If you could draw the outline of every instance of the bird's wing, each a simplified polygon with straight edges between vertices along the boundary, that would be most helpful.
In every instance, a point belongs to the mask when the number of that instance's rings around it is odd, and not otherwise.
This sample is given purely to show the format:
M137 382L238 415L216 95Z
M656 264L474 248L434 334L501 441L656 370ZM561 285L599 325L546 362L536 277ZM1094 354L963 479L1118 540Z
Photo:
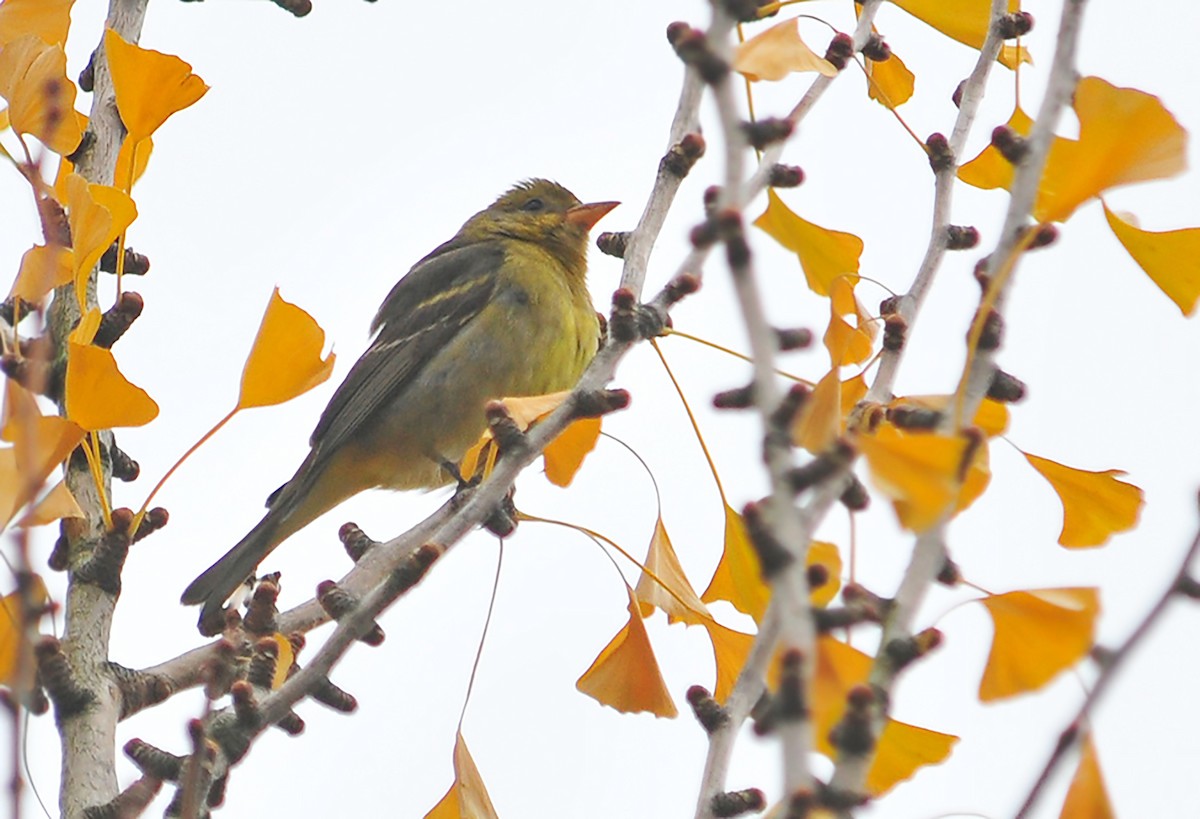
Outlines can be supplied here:
M391 289L371 326L379 334L353 367L328 404L310 439L317 460L336 452L376 411L395 399L420 371L423 365L441 349L490 301L504 257L504 249L497 241L457 245L451 241L424 258Z

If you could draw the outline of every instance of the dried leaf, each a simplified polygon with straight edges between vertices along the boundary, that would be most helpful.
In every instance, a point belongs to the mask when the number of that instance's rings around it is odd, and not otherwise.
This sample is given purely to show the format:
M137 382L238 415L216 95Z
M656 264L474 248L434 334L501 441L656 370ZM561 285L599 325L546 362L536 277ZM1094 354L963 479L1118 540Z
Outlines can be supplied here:
M683 622L689 625L705 624L712 619L707 608L696 594L681 565L661 518L657 520L643 565L654 577L644 571L640 576L635 591L641 615L645 617L650 615L656 607L667 613L670 622Z
M64 481L59 481L30 511L17 522L16 526L20 528L30 528L48 524L66 518L83 518L87 516L77 502Z
M1089 734L1082 742L1078 767L1069 787L1060 815L1060 819L1115 819L1116 815L1108 795L1093 739Z
M816 72L828 77L836 76L838 72L834 66L807 46L799 34L797 19L793 18L777 24L739 45L735 51L732 67L751 81L769 80L778 81L795 72Z
M1069 467L1045 458L1023 453L1027 461L1052 485L1064 508L1064 523L1057 542L1066 548L1083 548L1103 545L1114 534L1132 529L1136 526L1143 502L1143 493L1140 488L1117 479L1125 471L1117 470L1092 472Z
M981 600L994 621L995 631L989 656L979 687L979 699L985 702L1037 690L1087 655L1093 644L1095 626L1100 610L1098 591L1093 588L1053 588L989 595Z
M454 762L455 780L447 793L431 811L425 815L425 819L498 819L481 776L468 750L465 740L460 732L456 737L454 752Z

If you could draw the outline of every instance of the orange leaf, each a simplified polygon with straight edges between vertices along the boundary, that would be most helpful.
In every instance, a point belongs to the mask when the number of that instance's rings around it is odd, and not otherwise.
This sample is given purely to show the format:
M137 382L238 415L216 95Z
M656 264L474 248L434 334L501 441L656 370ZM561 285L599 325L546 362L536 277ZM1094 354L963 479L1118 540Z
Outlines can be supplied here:
M1151 279L1179 308L1186 317L1194 313L1200 295L1200 226L1164 232L1153 232L1140 229L1135 223L1113 212L1102 202L1109 226L1130 255Z
M201 78L193 74L190 65L177 57L150 50L128 42L110 28L105 30L104 43L120 116L128 131L127 139L135 143L153 134L171 115L192 105L206 93L208 87Z
M641 617L638 603L632 588L627 587L629 598L629 618L627 623L608 644L576 683L577 690L623 713L650 712L659 717L675 717L678 712L666 688Z
M716 679L713 695L718 703L724 703L731 692L744 665L755 640L755 636L736 631L720 624L710 617L702 623L708 633L713 650L716 670Z
M94 346L70 342L66 374L65 403L68 417L85 430L92 431L116 427L133 427L145 425L158 416L158 406L144 390L128 381L120 371L110 350Z
M724 599L740 611L753 617L756 622L760 622L770 598L770 589L762 579L759 561L747 535L740 515L726 504L725 511L724 547L719 563L701 599L705 604Z
M1065 221L1080 205L1116 186L1174 176L1186 168L1187 132L1156 97L1135 89L1116 87L1098 77L1084 77L1076 86L1073 105L1079 120L1079 140L1056 139L1050 151L1033 216L1039 221Z
M6 378L4 382L4 400L3 423L0 427L0 440L13 442L19 433L16 425L26 422L25 419L41 416L41 410L33 394L19 384L15 380Z
M70 24L70 13L74 0L5 0L0 7L0 47L6 46L15 39L25 35L35 35L45 43L61 45L65 44Z
M751 81L767 80L774 81L781 80L791 73L814 71L828 77L836 76L838 71L831 63L815 53L800 37L797 19L793 18L777 24L741 44L736 48L732 67Z
M811 541L809 547L806 560L806 566L821 565L826 569L828 578L827 582L811 590L810 595L812 605L819 607L826 607L836 595L840 587L842 566L841 556L836 545L828 542L820 541Z
M962 437L922 432L905 432L883 423L874 434L859 436L858 444L867 461L872 482L893 500L902 525L916 532L925 531L950 511L950 503L959 496L963 462L969 443Z
M21 528L30 528L48 524L66 518L85 518L85 514L77 502L64 481L59 481L29 512L18 521L16 525Z
M20 591L14 591L0 599L0 685L21 690L27 690L32 682L35 665L32 643L25 632L30 625L24 616ZM50 598L40 575L32 575L30 588L26 592L29 602L36 608L43 606ZM19 680L15 677L20 665L25 679Z
M913 96L915 85L915 77L896 53L892 53L887 60L880 62L866 59L866 68L868 76L873 82L868 82L868 94L870 98L879 102L888 108L894 109L905 103Z
M805 403L792 428L792 442L816 455L826 451L834 442L844 427L844 420L842 396L842 383L838 374L839 368L835 366L816 385Z
M639 611L643 617L649 616L656 607L667 613L670 623L681 621L690 625L705 624L712 618L706 607L697 596L680 563L661 518L659 516L643 565L647 571L640 575L635 591L639 604Z
M1102 545L1114 534L1136 527L1143 501L1143 493L1140 488L1116 479L1125 471L1113 470L1093 472L1072 468L1041 457L1023 453L1028 462L1052 485L1064 508L1064 523L1057 542L1066 548L1082 548Z
M942 0L893 0L894 4L951 38L977 50L981 48L991 25L990 0L958 0L950 4ZM1032 62L1026 49L1005 46L999 57L999 62L1009 68L1014 68L1018 62ZM1012 12L1020 10L1020 0L1009 0L1008 11Z
M128 227L137 216L136 206L128 195L112 187L88 183L82 176L72 172L65 180L66 204L73 245L75 271L76 295L82 310L85 303L87 281L91 271L105 251Z
M9 295L29 303L39 305L53 289L71 282L73 277L74 265L72 250L56 245L36 245L23 255L18 275Z
M277 647L277 655L274 674L271 683L271 690L276 690L282 686L288 677L295 660L295 653L291 643L283 633L276 632L271 635Z
M129 163L132 157L134 143L127 139L121 143L113 178L124 184L130 177ZM133 170L132 182L135 183L143 176L153 151L154 143L152 138L147 138L136 144L138 148L135 166ZM53 195L60 201L66 201L65 181L67 176L74 172L74 165L65 157L61 157L53 188ZM76 110L75 114L79 122L81 131L86 129L89 118Z
M983 189L1010 189L1014 173L1013 165L993 146L989 144L984 150L973 159L959 167L957 175L964 183ZM1005 124L1021 136L1027 136L1032 128L1033 120L1018 106Z
M836 367L861 363L871 357L877 326L872 322L853 292L853 283L843 276L832 281L830 291L830 323L822 341L830 354L832 366ZM856 326L851 326L842 316L854 315Z
M787 249L797 254L810 289L819 295L828 296L835 280L847 280L851 287L858 282L859 261L863 248L863 241L855 235L824 228L804 220L788 208L773 189L768 189L768 207L755 221L754 225L760 228Z
M600 435L601 425L601 418L582 418L573 422L562 431L544 450L545 473L550 482L561 487L568 486L582 465L584 459L595 447Z
M1069 787L1060 815L1060 819L1115 819L1116 815L1107 792L1096 749L1092 738L1089 734L1083 739L1078 767Z
M873 797L879 797L901 782L912 778L920 767L943 762L950 754L953 747L958 741L958 737L909 724L890 718L885 725L879 740L875 757L866 779L867 790Z
M78 146L83 134L74 115L76 87L66 76L66 56L62 46L48 44L34 33L17 38L0 48L0 95L9 102L8 117L13 131L34 136L51 150L61 155L71 154Z
M498 819L481 776L468 750L465 740L460 732L456 736L454 755L455 780L447 793L431 811L425 815L425 819Z
M237 408L241 409L279 404L301 395L330 378L336 357L332 352L322 360L321 355L325 338L324 332L312 317L302 309L283 300L275 287L243 372Z
M1100 608L1097 590L1093 588L1054 588L989 595L981 600L994 621L995 631L987 663L979 687L980 701L991 701L1039 689L1087 655L1093 644L1094 631Z

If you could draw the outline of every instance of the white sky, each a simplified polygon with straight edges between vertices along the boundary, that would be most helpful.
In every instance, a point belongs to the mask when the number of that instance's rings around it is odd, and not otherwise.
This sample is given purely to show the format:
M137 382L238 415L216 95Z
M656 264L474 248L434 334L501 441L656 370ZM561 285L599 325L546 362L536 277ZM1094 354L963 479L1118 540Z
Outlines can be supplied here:
M193 610L177 606L180 589L257 521L266 495L293 473L321 407L367 342L366 325L396 277L518 178L554 177L585 200L622 199L599 229L631 228L652 183L683 73L663 34L672 19L707 24L705 2L546 2L372 3L318 0L312 16L299 21L266 2L152 3L141 43L186 58L213 89L160 130L129 242L153 262L151 276L134 284L148 309L115 351L125 372L154 396L163 412L151 426L118 434L145 477L116 491L118 504L135 506L176 457L233 404L243 360L273 286L318 318L340 358L332 381L288 406L246 413L196 456L160 495L172 524L132 550L115 627L112 659L133 667L149 665L197 644ZM1200 437L1192 421L1200 392L1191 364L1200 334L1127 258L1093 203L1066 224L1060 243L1021 264L1000 364L1030 384L1009 435L1023 449L1084 469L1124 468L1147 495L1141 526L1098 551L1068 552L1055 545L1062 512L1051 491L1004 442L992 446L993 489L951 528L951 550L969 579L992 590L1099 584L1105 612L1099 636L1109 646L1122 639L1170 576L1195 527ZM691 683L712 684L711 656L702 634L649 621L664 675L684 715L673 721L616 714L575 691L574 682L625 620L625 592L596 547L577 534L525 524L507 545L499 601L463 731L502 817L690 817L706 747L682 697ZM361 702L350 718L304 703L305 737L270 733L232 774L224 814L422 816L450 785L453 736L496 565L491 537L473 535L383 619L387 643L353 650L332 677ZM873 818L1012 813L1082 694L1069 674L1037 694L984 708L974 697L991 630L980 606L953 607L967 595L935 589L921 621L944 630L948 644L902 680L894 715L962 738L948 764L924 770L869 812ZM863 273L904 291L925 247L932 179L924 156L882 107L866 99L861 73L851 67L821 102L785 155L807 171L808 183L783 198L805 218L864 237ZM1185 686L1200 670L1194 637L1200 614L1180 603L1119 680L1095 723L1102 763L1120 815L1188 816L1200 746L1200 706ZM634 405L605 426L640 452L658 476L667 529L698 590L704 587L720 553L721 507L680 408L648 346L624 362L615 384L633 391ZM1200 30L1200 10L1181 0L1139 6L1097 2L1088 10L1079 60L1081 72L1158 94L1186 127L1200 125L1200 101L1173 33ZM641 555L656 515L650 481L622 448L604 443L569 491L554 489L533 470L520 481L517 503L528 512L591 525ZM411 526L444 495L367 493L287 541L263 568L284 571L285 606L349 567L334 534L349 519L383 540ZM747 367L673 338L662 345L690 393L735 509L764 491L753 420L704 410L713 391L745 382ZM950 392L963 363L963 336L978 294L969 272L982 251L951 255L912 337L898 389L910 393ZM877 24L917 76L917 97L900 111L919 135L951 129L950 94L976 56L889 6ZM826 304L807 292L795 259L760 234L752 236L774 321L823 329ZM1109 200L1154 230L1200 225L1196 172L1170 181L1116 191ZM718 132L709 117L710 154L686 183L650 266L651 292L674 274L705 186L720 178ZM859 525L860 580L890 594L912 543L878 500ZM702 292L676 310L677 327L744 349L724 268L712 263ZM136 736L177 753L188 747L183 724L202 707L194 691L118 727L119 743ZM11 173L0 190L0 255L12 271L37 234L26 193ZM779 753L771 741L743 740L728 785L779 792ZM1021 75L1026 109L1037 110L1059 3L1028 3L1040 25L1028 42L1039 65ZM994 245L1005 196L959 188L954 221L980 227L984 250ZM53 802L59 761L51 718L33 722L28 750L37 787ZM1012 108L1011 73L999 68L968 153L973 155ZM73 77L99 36L104 3L79 0L69 50ZM801 77L755 91L759 114L784 113L808 85ZM604 311L619 274L619 262L592 251L591 286ZM850 29L850 3L817 2L797 8ZM786 361L798 374L818 379L827 361L819 350ZM845 546L848 528L840 509L820 534ZM801 30L820 53L829 29L808 21ZM1056 817L1065 777L1038 814ZM886 293L866 283L858 291L870 308ZM122 785L137 774L122 760Z

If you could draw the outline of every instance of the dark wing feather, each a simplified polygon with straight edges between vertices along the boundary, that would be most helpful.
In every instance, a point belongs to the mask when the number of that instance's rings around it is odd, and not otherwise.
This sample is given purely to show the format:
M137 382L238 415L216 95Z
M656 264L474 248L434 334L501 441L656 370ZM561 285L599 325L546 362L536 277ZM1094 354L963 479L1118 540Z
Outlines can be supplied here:
M379 333L336 391L309 440L319 463L322 453L335 453L378 409L396 399L431 357L446 345L490 301L504 257L503 247L497 242L457 243L451 240L426 257L395 285L384 301L371 327Z

